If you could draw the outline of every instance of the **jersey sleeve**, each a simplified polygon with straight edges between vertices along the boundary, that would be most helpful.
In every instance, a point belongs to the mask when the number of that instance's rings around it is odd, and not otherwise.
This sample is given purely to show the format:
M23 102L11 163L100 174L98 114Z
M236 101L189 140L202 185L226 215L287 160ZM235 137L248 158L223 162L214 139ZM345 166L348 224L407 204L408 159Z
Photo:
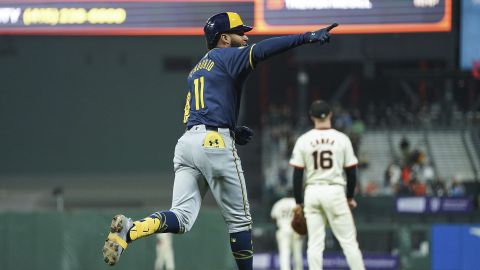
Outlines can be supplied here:
M298 139L294 147L291 158L289 162L290 165L298 168L302 168L302 170L305 166L305 161L302 154L301 147L301 141L299 140Z
M357 158L354 153L351 141L345 134L345 157L344 166L345 168L354 166L358 164L358 162Z
M244 47L235 47L222 49L225 50L222 59L223 57L223 62L228 73L231 77L235 78L252 71L254 67L251 58L252 47L256 45L251 45Z

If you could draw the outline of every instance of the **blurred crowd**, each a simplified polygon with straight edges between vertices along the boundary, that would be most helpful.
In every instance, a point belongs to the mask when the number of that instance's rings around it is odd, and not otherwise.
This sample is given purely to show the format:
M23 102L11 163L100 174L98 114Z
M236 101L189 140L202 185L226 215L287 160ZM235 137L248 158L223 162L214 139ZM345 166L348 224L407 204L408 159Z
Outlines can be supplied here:
M382 186L382 181L368 181L358 185L358 192L366 196L385 195L412 196L465 196L465 186L456 179L442 179L435 174L435 165L422 149L413 148L408 138L404 137L400 142L393 160L385 169ZM263 127L262 165L264 173L265 185L267 193L280 196L291 188L292 169L288 163L297 136L304 132L312 127L308 120L297 117L289 105L272 105L268 114L262 119ZM359 147L366 129L377 124L372 115L380 115L374 111L366 111L363 116L359 110L348 110L337 104L333 104L333 115L332 124L334 128L345 133L350 137L356 154L359 159L359 171L361 175L363 169L368 167L368 159L363 157L359 151ZM386 115L391 117L390 121L396 121L414 123L420 119L413 116L408 110L393 106L392 110ZM403 121L394 120L401 117ZM379 174L379 179L383 178ZM438 110L430 108L429 110Z
M401 102L395 103L397 104L388 105L381 103L370 103L365 110L365 122L370 127L414 127L418 126L427 127L439 126L448 127L464 125L470 122L480 120L480 115L476 114L472 111L464 111L454 103L447 103L435 102L430 104L426 103L421 105L405 104Z
M458 80L455 86L453 82L450 90L446 90L444 86L436 84L432 82L427 83L423 82L416 82L420 85L416 89L406 86L396 91L380 91L375 92L375 99L371 99L361 104L357 104L361 109L365 122L368 127L457 127L469 125L474 125L480 123L480 96L475 90L475 84L470 84L467 87L464 80Z
M410 143L407 137L403 137L399 145L396 161L389 164L385 170L384 179L384 189L386 194L390 194L402 196L436 196L440 197L445 196L460 197L466 195L464 185L453 177L447 182L436 175L433 162L429 162L424 152L418 149L411 148Z

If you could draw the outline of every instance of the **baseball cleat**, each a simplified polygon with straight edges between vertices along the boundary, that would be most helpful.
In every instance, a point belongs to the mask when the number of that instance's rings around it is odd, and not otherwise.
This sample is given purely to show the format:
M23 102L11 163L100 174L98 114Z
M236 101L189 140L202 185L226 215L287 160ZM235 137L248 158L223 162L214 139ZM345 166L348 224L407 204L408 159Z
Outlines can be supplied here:
M130 229L133 225L132 220L128 218L123 215L117 215L113 217L110 227L110 231L102 250L105 263L112 266L118 262L119 258L122 253L128 246L127 240L127 234Z

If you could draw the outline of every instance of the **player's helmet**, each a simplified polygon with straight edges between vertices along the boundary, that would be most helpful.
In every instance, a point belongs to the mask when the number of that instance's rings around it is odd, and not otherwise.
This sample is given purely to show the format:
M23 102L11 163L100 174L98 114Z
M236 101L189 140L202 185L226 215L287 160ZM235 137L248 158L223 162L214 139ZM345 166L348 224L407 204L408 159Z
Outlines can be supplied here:
M213 49L216 45L219 39L220 34L229 32L240 31L247 32L252 30L253 28L244 24L239 14L232 12L222 12L214 15L208 19L204 27L205 38L206 38L208 49Z

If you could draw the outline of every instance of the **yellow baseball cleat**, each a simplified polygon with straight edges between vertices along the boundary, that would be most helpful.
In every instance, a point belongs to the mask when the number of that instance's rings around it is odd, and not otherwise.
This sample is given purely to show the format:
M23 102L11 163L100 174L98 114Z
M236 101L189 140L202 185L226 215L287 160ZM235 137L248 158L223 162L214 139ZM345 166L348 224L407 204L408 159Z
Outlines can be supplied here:
M103 248L103 253L104 261L109 265L113 266L118 262L119 258L122 253L128 246L127 240L127 234L130 229L133 225L132 220L128 218L123 215L117 215L113 217L110 227L110 231Z

